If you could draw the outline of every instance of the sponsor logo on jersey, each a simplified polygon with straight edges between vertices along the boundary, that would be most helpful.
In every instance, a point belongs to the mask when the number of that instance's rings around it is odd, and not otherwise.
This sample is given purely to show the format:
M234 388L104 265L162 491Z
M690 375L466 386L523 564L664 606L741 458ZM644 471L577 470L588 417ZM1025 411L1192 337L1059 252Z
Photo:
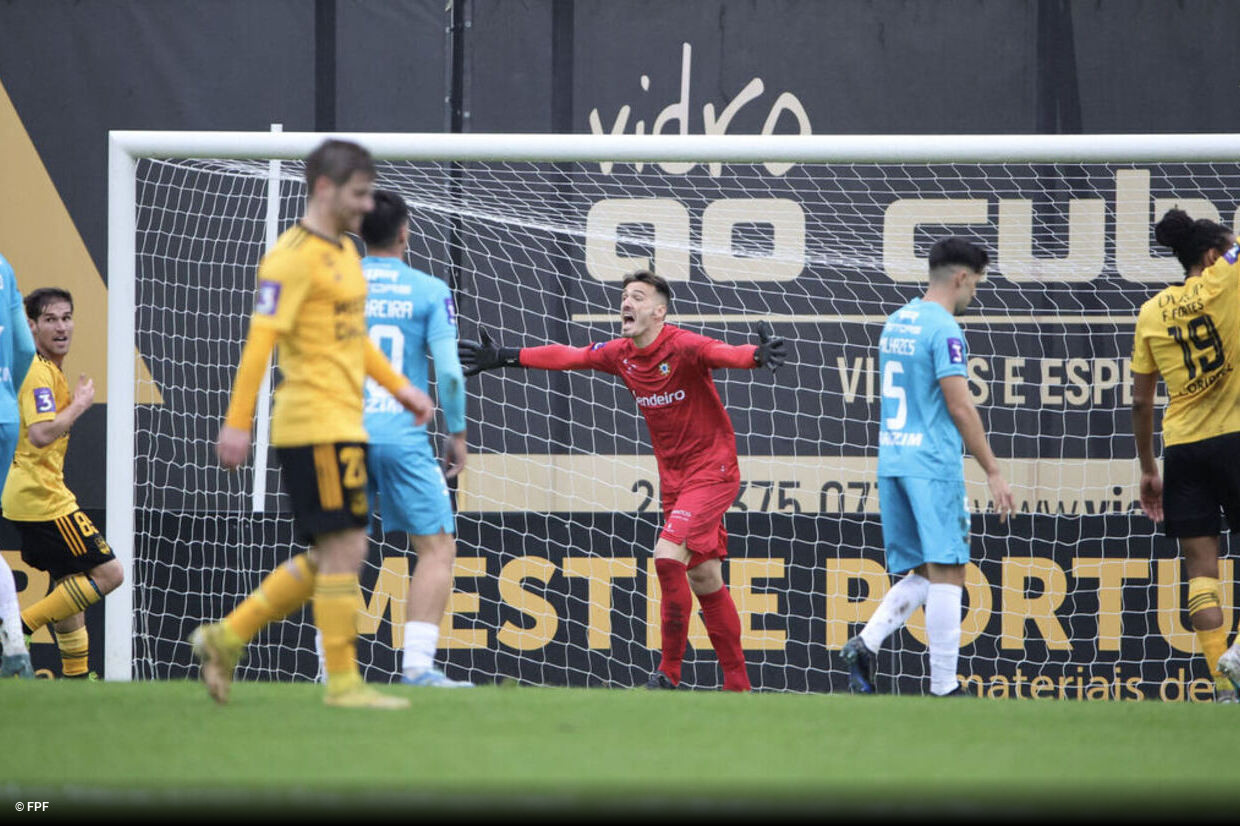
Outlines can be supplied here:
M949 362L953 364L964 364L964 345L962 340L958 338L949 338L946 340L949 356Z
M896 431L881 430L879 436L880 447L920 447L924 440L924 433L920 432Z
M663 393L657 393L644 396L636 396L635 401L639 407L660 407L667 406L682 401L686 398L686 392L682 389Z
M448 322L454 326L457 324L455 307L453 299L451 296L446 296L444 302L445 310Z
M367 259L363 271L364 276L368 281L375 280L393 281L398 277L398 273L394 269L372 262Z
M38 387L33 389L33 396L35 403L35 409L36 413L56 412L56 405L53 393L51 388L43 387Z
M1235 264L1240 257L1240 242L1232 246L1224 255L1224 258L1229 262L1227 263Z
M271 316L275 314L282 286L280 282L264 280L258 284L255 306L255 314L260 315Z
M602 348L606 345L606 342L596 342L591 345L590 350L594 351L598 350Z

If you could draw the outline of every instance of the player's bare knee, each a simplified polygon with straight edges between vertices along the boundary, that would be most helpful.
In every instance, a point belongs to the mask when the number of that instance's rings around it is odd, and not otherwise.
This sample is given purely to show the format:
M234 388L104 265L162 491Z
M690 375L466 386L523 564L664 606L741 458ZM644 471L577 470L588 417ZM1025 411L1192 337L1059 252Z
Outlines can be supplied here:
M120 562L115 559L93 568L89 576L102 596L113 591L124 582L124 569Z
M367 539L364 531L360 529L345 529L315 536L313 561L320 573L328 574L345 573L353 573L359 571L366 556L367 548Z
M1181 553L1184 559L1185 574L1190 578L1204 576L1217 578L1219 569L1218 563L1219 549L1218 536L1206 536L1204 537L1182 537L1179 541Z
M949 584L963 587L965 580L965 566L954 564L926 563L924 577L932 583L938 583Z
M52 628L56 634L64 634L73 632L85 626L85 614L80 612L52 623Z
M418 565L426 565L451 568L456 558L456 545L454 535L444 532L431 535L409 535L411 545L417 557Z
M691 588L695 594L707 594L717 592L724 584L721 563L717 560L708 560L688 570L688 577Z

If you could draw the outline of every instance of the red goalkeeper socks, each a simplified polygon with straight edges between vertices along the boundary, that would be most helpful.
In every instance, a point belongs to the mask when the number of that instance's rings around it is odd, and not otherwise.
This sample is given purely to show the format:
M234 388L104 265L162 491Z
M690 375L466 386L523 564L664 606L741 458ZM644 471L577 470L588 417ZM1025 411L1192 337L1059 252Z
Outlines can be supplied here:
M660 608L662 647L662 658L658 668L675 684L679 684L681 677L681 668L687 643L689 620L692 607L692 598L687 576L687 565L678 561L665 558L656 558L655 565L660 585Z
M740 619L726 584L716 592L698 596L706 628L724 674L723 691L749 692L752 688L747 673L741 639Z

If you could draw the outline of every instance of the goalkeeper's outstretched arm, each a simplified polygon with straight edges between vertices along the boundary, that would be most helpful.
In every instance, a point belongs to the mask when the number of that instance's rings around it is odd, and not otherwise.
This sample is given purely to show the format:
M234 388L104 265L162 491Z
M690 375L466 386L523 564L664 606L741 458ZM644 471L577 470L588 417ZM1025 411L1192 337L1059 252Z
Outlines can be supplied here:
M519 356L519 349L502 347L492 341L488 333L482 330L479 341L463 339L458 342L458 355L464 376L469 377L487 370L520 365Z
M458 347L458 353L465 377L472 376L485 370L507 367L526 367L551 370L563 370L591 368L596 366L591 359L589 346L580 348L556 344L522 348L505 348L492 341L485 331L480 334L480 341L460 340Z
M709 368L751 368L759 366L767 366L773 371L783 364L787 357L786 343L782 337L774 336L769 323L761 320L754 329L759 338L759 345L730 345L717 341L711 342L702 352L703 360Z

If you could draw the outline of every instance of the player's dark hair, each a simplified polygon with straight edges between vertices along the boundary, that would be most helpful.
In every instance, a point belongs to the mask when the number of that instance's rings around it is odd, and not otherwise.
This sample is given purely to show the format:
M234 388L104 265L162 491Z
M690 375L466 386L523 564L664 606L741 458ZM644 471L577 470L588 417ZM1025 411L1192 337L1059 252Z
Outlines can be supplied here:
M1193 267L1203 263L1203 258L1210 249L1224 251L1232 244L1232 233L1229 228L1207 219L1192 219L1183 209L1171 208L1155 226L1155 238L1158 243L1173 250L1187 274Z
M66 301L70 306L71 312L73 308L73 300L70 292L62 288L54 287L43 287L34 290L24 297L24 304L27 317L31 320L37 320L47 305L55 301Z
M409 211L403 199L395 193L385 190L376 190L373 196L374 208L363 216L361 227L361 235L368 248L386 248L395 242L402 226L407 224L409 217Z
M948 237L939 240L931 248L929 255L929 268L932 273L944 267L963 266L976 273L981 273L988 265L990 260L988 252L978 245L965 239L957 237Z
M622 289L632 283L637 282L648 284L664 297L666 303L670 306L672 297L670 285L667 280L649 270L638 270L626 275L622 282Z
M326 139L306 158L305 173L308 191L313 192L316 181L321 177L325 176L338 186L344 184L356 172L361 172L373 178L376 171L372 156L365 148L353 142L336 139Z

